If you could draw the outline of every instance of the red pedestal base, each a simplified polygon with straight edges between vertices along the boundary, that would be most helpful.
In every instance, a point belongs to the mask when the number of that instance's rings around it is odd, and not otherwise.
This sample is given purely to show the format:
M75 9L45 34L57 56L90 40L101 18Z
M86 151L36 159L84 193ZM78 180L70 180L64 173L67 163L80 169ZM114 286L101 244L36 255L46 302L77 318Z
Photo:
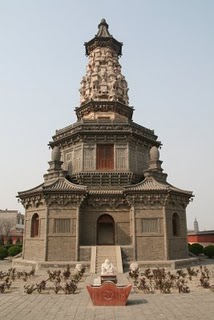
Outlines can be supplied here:
M116 286L113 282L109 281L105 281L101 286L94 286L88 285L86 286L93 304L93 305L98 306L124 306L126 305L129 294L132 287L132 285L130 284L126 286Z

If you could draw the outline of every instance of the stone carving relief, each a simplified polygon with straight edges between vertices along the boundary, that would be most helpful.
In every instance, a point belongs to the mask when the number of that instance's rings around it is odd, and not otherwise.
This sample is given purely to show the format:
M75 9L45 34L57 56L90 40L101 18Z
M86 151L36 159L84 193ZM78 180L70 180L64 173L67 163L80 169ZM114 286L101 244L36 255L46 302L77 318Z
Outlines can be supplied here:
M96 170L96 152L95 147L88 147L84 148L84 170L88 171L92 170Z
M116 148L116 162L117 170L126 170L128 169L127 160L127 148Z
M81 160L82 154L82 149L78 148L79 149L75 149L74 152L73 170L74 173L77 172L81 171L82 167L81 169L82 158Z
M61 205L65 206L68 205L73 204L79 207L85 198L85 196L84 195L72 194L50 194L45 196L45 201L48 206L55 205Z
M73 164L72 166L73 161L73 157L74 153L73 148L70 148L64 151L62 156L64 164L63 162L63 169L69 172L70 173L74 172L73 171Z
M142 207L143 206L162 206L166 205L168 199L168 195L162 194L147 194L137 193L133 195L127 195L126 198L127 202L131 205L129 206L134 206L135 204L140 203Z
M109 206L109 207L114 209L120 207L118 206L123 206L125 202L124 199L118 198L119 197L111 198L111 199L107 197L92 197L94 198L89 198L87 202L88 205L93 207L94 208L101 208L103 206Z
M31 196L21 199L20 201L24 207L25 209L29 209L30 207L34 208L44 204L44 197L43 199L42 195L34 195L36 196Z
M112 49L104 47L100 47L90 52L88 64L86 70L86 75L82 78L80 90L80 103L82 104L91 100L98 101L102 100L111 101L119 101L123 103L128 106L129 102L128 95L128 86L124 76L121 73L121 66L119 63L119 59L116 53Z

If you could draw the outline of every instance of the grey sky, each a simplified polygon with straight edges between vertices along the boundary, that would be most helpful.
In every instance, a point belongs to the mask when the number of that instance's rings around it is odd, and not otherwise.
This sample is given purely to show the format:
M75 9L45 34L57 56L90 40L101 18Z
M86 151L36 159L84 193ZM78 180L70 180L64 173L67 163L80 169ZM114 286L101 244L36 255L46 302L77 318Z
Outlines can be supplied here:
M130 104L135 108L134 121L155 131L162 143L161 156L164 170L168 175L168 182L180 188L193 191L195 195L194 201L187 208L188 227L193 229L193 219L197 218L201 230L214 229L213 188L214 175L213 171L214 103L214 0L149 0L115 1L29 0L0 0L0 117L1 121L0 130L1 153L0 172L0 209L15 209L25 212L16 199L17 192L31 188L41 183L50 158L50 151L47 145L56 130L76 121L74 109L79 103L79 88L81 79L85 72L87 60L83 44L95 36L97 30L97 26L103 17L108 21L110 33L118 40L124 43L121 60L122 72L128 80Z

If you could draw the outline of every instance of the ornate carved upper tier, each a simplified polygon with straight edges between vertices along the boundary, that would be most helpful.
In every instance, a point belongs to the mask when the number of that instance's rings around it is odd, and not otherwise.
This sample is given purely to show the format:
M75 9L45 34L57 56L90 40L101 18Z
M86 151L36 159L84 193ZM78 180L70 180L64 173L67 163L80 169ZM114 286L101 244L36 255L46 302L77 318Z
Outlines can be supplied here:
M91 40L85 44L86 50L86 54L89 58L86 70L86 75L82 78L80 90L80 100L81 106L90 101L117 101L127 106L129 105L128 92L128 87L127 82L121 72L121 66L119 62L119 57L122 53L122 44L113 38L108 31L108 25L104 18L98 26L99 29L97 35Z

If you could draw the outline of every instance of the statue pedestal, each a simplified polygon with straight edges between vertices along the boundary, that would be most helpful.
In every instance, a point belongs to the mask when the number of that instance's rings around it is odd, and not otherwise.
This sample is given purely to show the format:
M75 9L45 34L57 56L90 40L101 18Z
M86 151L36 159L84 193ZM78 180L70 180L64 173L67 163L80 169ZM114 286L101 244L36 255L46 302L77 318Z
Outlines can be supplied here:
M117 284L117 279L116 275L110 274L108 275L101 275L101 284L102 284L107 281L111 281L116 284Z
M88 285L86 286L92 302L94 306L125 306L127 302L128 297L132 287L132 285L130 284L126 286L118 286L114 283L111 281L106 281L100 286L96 286Z

